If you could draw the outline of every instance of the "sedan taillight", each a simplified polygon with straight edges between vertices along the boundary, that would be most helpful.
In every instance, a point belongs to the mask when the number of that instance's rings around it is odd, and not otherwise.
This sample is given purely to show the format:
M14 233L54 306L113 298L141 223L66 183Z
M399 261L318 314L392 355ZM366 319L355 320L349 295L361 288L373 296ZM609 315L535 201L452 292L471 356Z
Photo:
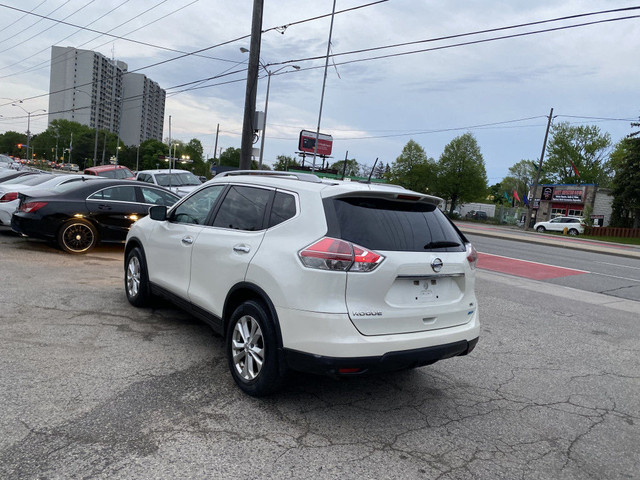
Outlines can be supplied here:
M308 267L324 270L340 271L369 272L373 270L383 261L385 257L375 252L343 240L328 237L324 237L311 245L300 251L299 256L303 264Z
M19 211L27 213L32 213L47 205L49 203L47 202L26 202L28 203L24 203L19 207Z

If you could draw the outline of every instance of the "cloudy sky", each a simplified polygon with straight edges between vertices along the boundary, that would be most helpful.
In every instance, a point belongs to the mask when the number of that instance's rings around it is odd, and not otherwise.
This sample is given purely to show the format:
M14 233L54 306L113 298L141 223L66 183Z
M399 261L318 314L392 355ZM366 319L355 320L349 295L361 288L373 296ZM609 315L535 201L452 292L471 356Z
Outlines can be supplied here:
M539 158L548 114L553 106L555 121L596 125L616 142L631 131L629 123L640 116L640 60L640 18L621 18L640 16L640 1L474 0L425 1L409 0L337 0L331 51L334 55L328 69L320 132L332 135L334 161L348 156L371 166L376 158L391 164L411 138L421 145L430 157L438 159L448 141L470 130L477 139L483 154L490 184L500 181L518 160ZM145 74L167 90L165 139L168 135L168 115L172 116L172 136L181 140L201 139L207 156L213 157L216 127L220 124L219 148L240 147L248 54L239 51L249 47L253 1L189 0L0 0L0 130L26 131L27 117L11 100L21 99L28 112L48 108L50 47L54 45L93 50L127 63L130 70ZM295 155L300 129L317 129L332 0L265 0L261 60L273 73L271 80L264 159L269 164L278 155ZM263 69L258 89L257 110L264 110L267 79ZM47 116L31 116L31 130L36 133L46 129ZM197 55L183 55L206 49Z

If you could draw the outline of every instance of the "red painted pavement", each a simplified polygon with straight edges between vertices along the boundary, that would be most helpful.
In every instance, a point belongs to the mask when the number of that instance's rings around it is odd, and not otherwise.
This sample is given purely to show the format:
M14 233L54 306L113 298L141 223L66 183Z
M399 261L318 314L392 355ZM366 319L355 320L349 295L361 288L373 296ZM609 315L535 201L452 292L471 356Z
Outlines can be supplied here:
M540 280L590 273L586 271L572 269L516 259L483 253L478 253L478 268L522 277L531 279Z

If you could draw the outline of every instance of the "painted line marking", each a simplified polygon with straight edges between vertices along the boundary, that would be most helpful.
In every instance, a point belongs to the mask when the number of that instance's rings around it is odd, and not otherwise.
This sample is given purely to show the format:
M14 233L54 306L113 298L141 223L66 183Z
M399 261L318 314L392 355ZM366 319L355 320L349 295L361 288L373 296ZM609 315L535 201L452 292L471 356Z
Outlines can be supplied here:
M562 267L536 262L522 260L496 255L484 253L478 253L478 268L484 269L531 279L542 280L575 275L579 275L591 273L587 271Z
M595 263L606 265L618 267L640 270L640 267L635 267L627 265L618 264L606 262L597 262Z

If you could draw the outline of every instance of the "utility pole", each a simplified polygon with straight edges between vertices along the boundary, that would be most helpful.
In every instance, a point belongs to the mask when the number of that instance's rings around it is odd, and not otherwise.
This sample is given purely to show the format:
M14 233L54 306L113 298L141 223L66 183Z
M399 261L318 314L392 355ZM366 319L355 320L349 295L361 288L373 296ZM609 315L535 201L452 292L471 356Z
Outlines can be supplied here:
M214 157L213 159L214 163L218 163L216 161L217 148L219 135L219 124L218 122L217 126L215 142L214 151Z
M528 231L530 227L529 224L531 219L531 215L538 185L541 173L546 147L549 132L551 123L553 116L553 108L551 108L546 129L542 150L533 186L533 192L531 201L528 206L527 213L527 218L525 219L524 230Z
M239 167L242 170L248 170L251 166L251 159L254 131L253 120L255 109L259 68L263 6L263 0L254 0L252 22L251 38L247 74L245 101L242 136L241 143L241 153Z
M333 6L330 27L329 37L328 41L324 72L322 90L320 105L319 110L318 122L315 141L313 157L312 168L312 172L316 171L315 170L315 166L318 146L319 140L320 128L324 96L326 83L327 73L331 43L335 12L336 0L333 0ZM324 166L324 159L323 164Z

